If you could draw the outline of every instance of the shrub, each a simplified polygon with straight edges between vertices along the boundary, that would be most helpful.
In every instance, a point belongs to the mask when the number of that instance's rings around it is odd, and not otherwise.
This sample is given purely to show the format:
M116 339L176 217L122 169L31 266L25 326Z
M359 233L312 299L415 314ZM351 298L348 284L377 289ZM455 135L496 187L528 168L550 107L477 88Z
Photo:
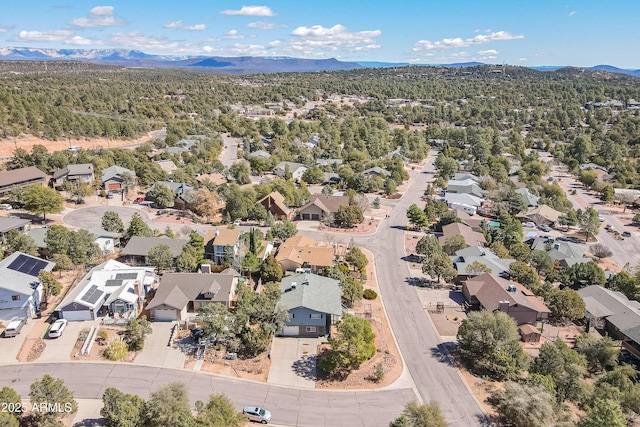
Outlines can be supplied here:
M375 369L374 376L375 382L377 383L381 382L384 378L385 372L384 373L384 368L382 364L378 364Z
M97 335L96 340L100 342L101 341L103 342L107 340L108 336L107 331L103 330L100 330Z
M363 293L363 298L369 300L373 300L377 298L377 293L372 289L365 289Z
M144 345L144 339L136 338L129 341L128 345L128 349L131 351L139 351L143 349Z
M128 352L128 347L126 343L120 339L118 339L111 342L103 352L103 356L109 360L114 361L118 361L123 359L127 356Z

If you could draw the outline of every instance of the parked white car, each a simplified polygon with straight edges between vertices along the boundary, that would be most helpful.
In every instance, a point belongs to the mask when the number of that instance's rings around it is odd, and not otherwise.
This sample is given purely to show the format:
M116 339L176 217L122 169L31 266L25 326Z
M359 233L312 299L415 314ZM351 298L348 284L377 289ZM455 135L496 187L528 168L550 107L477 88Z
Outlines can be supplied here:
M263 408L251 406L245 406L243 409L243 415L248 421L259 422L263 424L267 424L271 419L271 413Z
M536 226L534 222L524 222L522 225L525 227L531 228L535 228Z
M63 332L67 325L68 321L64 319L59 319L54 322L50 329L48 333L49 338L57 338L61 336Z
M11 204L5 203L1 204L0 205L0 209L9 210L11 210L13 208Z

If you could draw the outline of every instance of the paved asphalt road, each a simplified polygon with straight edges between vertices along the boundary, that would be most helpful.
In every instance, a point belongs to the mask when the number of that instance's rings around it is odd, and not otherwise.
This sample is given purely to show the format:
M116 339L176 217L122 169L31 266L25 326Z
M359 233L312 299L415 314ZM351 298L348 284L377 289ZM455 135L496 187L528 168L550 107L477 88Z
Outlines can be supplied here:
M224 146L221 153L220 160L224 166L229 167L238 160L237 153L239 144L241 144L243 139L226 136L226 134L222 134L222 138L224 143Z
M380 289L392 329L411 375L424 402L434 399L438 401L447 419L452 426L475 426L483 424L484 413L461 378L456 368L449 364L447 354L443 349L415 289L404 280L409 277L408 264L400 259L404 256L404 227L407 223L406 211L412 203L417 203L430 181L434 179L434 161L437 153L432 151L426 166L416 177L408 190L395 206L388 219L384 220L375 236L365 237L355 240L358 244L371 250L375 254L377 276Z
M376 391L323 391L286 388L248 381L244 381L181 370L167 369L126 364L68 362L70 363L33 364L29 363L0 366L0 385L13 387L22 397L28 396L30 384L47 373L56 378L62 378L78 399L101 399L106 387L116 387L123 392L136 394L146 399L150 391L174 381L184 382L189 389L192 406L198 400L207 401L211 394L224 393L231 399L239 410L245 405L259 405L269 409L273 415L273 423L278 425L305 426L385 427L402 412L405 403L415 397L411 389Z

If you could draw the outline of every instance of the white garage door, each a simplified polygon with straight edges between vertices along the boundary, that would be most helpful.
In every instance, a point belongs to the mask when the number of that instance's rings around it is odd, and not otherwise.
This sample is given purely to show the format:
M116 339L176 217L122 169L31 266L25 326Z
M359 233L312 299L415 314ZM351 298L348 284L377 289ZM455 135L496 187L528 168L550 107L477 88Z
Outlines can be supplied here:
M91 313L89 310L84 310L80 311L65 311L61 312L62 318L67 320L70 321L79 321L92 320Z
M298 336L299 334L299 326L284 326L281 335L284 336Z
M154 312L154 321L172 321L177 320L176 314L176 310L174 309L155 309Z

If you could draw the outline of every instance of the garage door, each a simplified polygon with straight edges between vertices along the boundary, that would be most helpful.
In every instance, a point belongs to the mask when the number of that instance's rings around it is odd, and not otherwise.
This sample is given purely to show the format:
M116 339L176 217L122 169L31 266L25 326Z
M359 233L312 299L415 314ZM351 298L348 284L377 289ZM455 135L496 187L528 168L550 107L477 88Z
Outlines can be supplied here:
M177 320L176 315L176 310L172 309L155 309L154 312L154 321L172 321Z
M299 326L284 326L281 335L284 336L298 336L299 334Z
M312 214L311 217L312 220L319 221L320 219L320 215L318 214Z
M88 310L83 310L81 311L65 311L61 312L62 316L62 318L67 320L70 321L79 321L92 320L91 312Z
M107 189L110 190L117 190L121 188L121 184L117 183L111 183L113 184L109 184Z

